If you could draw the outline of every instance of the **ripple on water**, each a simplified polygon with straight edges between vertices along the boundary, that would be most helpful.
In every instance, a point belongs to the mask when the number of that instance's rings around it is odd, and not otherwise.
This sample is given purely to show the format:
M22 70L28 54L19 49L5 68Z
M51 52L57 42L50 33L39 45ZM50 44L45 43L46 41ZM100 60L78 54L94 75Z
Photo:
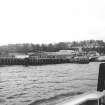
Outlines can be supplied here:
M7 99L9 99L20 98L22 96L26 94L27 93L19 93L21 94L17 94L7 97Z
M6 103L6 99L0 98L0 105Z
M38 105L42 103L44 103L50 101L54 101L55 99L58 100L62 97L66 97L70 96L79 95L83 93L84 92L75 92L77 93L73 92L69 92L71 93L66 93L57 95L52 97L40 99L35 101L36 102L32 102L32 103L28 105Z
M61 64L55 65L37 66L31 66L27 67L19 66L11 66L1 67L0 70L0 94L1 98L2 96L4 97L0 99L0 104L3 105L7 100L8 104L5 105L28 105L33 101L33 103L29 105L37 105L40 104L44 102L45 104L43 105L47 105L46 103L55 101L53 100L59 100L60 98L69 97L80 94L83 92L89 91L94 89L96 88L97 80L98 73L99 63L91 63L89 64L84 65L74 64Z

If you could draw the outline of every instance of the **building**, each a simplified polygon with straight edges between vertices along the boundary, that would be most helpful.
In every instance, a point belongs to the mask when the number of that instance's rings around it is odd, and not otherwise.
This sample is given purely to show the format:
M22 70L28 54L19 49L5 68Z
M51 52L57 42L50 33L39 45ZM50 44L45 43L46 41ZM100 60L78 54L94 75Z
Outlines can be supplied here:
M29 57L29 58L42 59L47 58L48 55L44 52L35 52L31 53L28 53Z
M59 52L55 52L59 55L75 55L77 51L71 50L60 50Z
M30 56L23 53L9 53L8 56L10 56L14 58L19 58L23 59L28 57Z
M28 54L30 58L41 59L69 59L77 54L76 53L76 52L72 50L61 50L57 52L44 52L40 51L42 52L38 52L28 53Z
M88 57L98 57L100 54L96 51L89 51L87 54Z

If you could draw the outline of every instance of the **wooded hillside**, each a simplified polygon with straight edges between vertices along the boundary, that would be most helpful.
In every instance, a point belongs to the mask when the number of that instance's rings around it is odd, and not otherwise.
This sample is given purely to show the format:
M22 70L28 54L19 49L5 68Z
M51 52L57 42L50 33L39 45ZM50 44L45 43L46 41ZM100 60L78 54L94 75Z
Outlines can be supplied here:
M9 44L5 46L0 46L0 54L7 54L9 52L16 52L25 53L39 51L45 51L52 52L61 50L65 50L76 49L77 47L81 47L83 50L84 51L97 51L97 52L105 54L105 42L102 40L85 40L83 41L79 41L81 42L76 41L70 42L62 42L51 44L53 43L47 44L31 44L33 43L29 44L31 43L17 44Z

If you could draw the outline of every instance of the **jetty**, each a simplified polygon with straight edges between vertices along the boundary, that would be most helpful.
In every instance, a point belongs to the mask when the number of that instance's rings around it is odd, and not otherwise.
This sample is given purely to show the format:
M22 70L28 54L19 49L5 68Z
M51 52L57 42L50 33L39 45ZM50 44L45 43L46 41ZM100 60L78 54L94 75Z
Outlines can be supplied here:
M61 50L57 52L44 52L42 51L30 52L26 54L22 53L8 53L8 55L3 55L5 56L1 55L0 58L0 65L27 65L25 66L32 65L39 65L54 64L70 63L86 64L90 63L89 62L89 57L85 55L87 54L85 52L81 53L77 52L79 51L67 50Z
M44 59L40 58L42 59L28 58L0 58L0 65L23 65L27 66L32 65L40 65L55 64L70 63L75 63L82 64L80 63L85 64L89 63L89 59L85 59L87 58L83 59L76 59L78 58L74 59L76 58L68 59L64 59L50 58L42 58Z

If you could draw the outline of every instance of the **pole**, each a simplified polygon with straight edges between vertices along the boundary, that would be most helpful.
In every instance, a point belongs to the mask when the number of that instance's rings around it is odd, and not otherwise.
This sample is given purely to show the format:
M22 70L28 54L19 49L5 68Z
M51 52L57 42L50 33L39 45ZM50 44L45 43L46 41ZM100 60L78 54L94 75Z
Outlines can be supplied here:
M105 63L101 63L99 69L98 82L97 87L97 91L103 92L101 91L105 90Z

